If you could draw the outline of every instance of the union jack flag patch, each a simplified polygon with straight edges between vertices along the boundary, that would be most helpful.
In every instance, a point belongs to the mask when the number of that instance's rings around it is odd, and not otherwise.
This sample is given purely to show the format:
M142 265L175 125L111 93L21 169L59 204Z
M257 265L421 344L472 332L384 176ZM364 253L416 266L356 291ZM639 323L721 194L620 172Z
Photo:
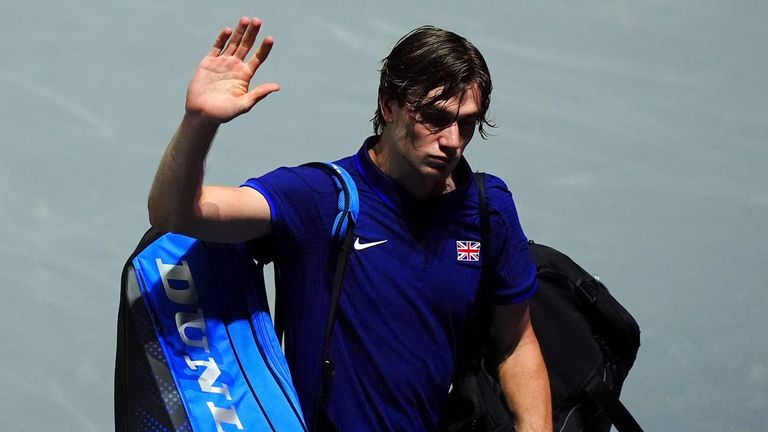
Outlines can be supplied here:
M479 261L481 243L476 241L456 241L457 257L457 261L466 261L468 262Z

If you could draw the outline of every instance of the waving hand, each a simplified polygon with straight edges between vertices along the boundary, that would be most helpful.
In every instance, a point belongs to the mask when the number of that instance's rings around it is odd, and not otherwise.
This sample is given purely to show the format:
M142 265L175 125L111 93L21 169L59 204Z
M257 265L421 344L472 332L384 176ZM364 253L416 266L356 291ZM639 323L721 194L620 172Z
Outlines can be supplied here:
M270 37L265 37L258 48L249 59L245 60L254 45L262 22L257 18L250 19L242 17L234 31L228 28L221 31L211 49L201 62L189 85L187 93L186 109L189 114L200 116L218 123L224 123L248 111L260 100L279 89L279 85L275 83L263 83L249 90L250 83L256 71L266 60L275 41Z

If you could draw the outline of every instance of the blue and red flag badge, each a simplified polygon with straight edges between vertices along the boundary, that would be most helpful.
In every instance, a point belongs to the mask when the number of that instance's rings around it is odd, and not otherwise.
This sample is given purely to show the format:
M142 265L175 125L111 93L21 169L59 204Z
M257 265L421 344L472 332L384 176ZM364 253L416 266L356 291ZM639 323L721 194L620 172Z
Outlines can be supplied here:
M479 261L480 255L480 251L481 243L477 241L456 241L457 257L457 261Z

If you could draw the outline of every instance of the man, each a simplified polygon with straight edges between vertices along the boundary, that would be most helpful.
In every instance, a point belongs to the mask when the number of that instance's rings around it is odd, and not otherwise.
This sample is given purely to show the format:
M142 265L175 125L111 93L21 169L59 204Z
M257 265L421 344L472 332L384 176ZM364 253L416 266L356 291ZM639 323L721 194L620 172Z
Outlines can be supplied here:
M338 313L331 351L336 368L328 398L319 415L325 427L346 431L403 430L439 430L467 322L467 313L479 288L481 256L491 261L492 301L508 306L516 320L507 331L512 348L497 370L507 402L517 414L520 431L551 430L549 384L537 341L530 324L527 300L536 289L535 274L511 195L500 180L491 176L488 183L492 245L480 245L478 191L463 153L477 128L483 136L492 83L486 65L478 49L456 34L424 26L404 36L383 63L373 135L355 155L337 162L353 176L360 194L361 212ZM254 240L273 241L272 256L280 275L286 315L285 351L306 418L314 418L313 403L320 379L320 353L329 295L333 252L328 235L336 212L335 187L327 174L311 167L281 168L238 187L203 186L204 162L218 126L244 113L280 87L271 82L248 88L256 71L266 60L275 41L267 36L249 59L262 22L242 17L235 30L223 29L189 84L184 117L159 166L149 197L150 221L154 226L207 240L237 242Z

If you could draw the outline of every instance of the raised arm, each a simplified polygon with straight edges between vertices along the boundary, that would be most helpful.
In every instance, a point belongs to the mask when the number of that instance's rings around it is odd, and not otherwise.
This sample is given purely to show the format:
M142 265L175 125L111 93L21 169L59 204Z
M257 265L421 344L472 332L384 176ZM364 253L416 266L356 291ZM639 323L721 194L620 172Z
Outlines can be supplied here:
M271 37L264 38L255 53L246 59L255 43L261 24L258 18L241 18L234 31L228 28L221 31L211 49L203 59L188 86L184 118L162 157L149 194L148 205L150 224L161 229L182 233L207 240L234 242L241 241L267 234L270 229L270 210L265 198L258 192L250 188L211 186L203 186L205 160L219 126L252 109L255 104L280 88L276 83L265 83L249 89L254 74L267 58L274 42Z

